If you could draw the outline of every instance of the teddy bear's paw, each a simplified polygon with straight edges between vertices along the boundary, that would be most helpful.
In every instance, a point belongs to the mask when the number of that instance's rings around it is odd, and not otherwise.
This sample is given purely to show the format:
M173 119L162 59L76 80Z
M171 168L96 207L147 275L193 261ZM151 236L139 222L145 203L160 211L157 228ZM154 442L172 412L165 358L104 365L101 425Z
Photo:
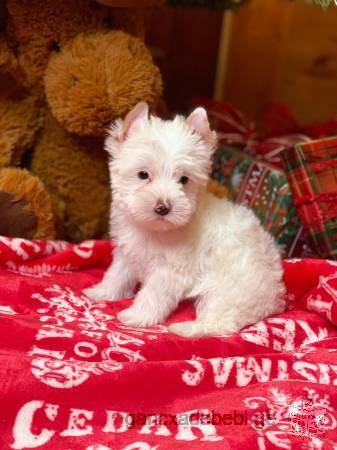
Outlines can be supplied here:
M54 214L51 197L40 179L27 170L14 167L5 167L0 169L0 235L15 237L26 239L56 239L56 220ZM0 167L1 165L1 154L0 156Z

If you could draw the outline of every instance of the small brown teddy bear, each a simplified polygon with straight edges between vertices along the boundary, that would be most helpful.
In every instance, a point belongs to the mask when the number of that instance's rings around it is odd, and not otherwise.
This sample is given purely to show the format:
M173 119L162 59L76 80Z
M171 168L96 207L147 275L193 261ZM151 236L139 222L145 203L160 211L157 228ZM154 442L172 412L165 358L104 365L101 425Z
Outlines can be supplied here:
M107 157L103 148L103 139L107 126L116 118L124 115L141 99L151 104L154 110L161 102L162 83L160 73L144 43L144 27L141 8L115 8L99 4L92 0L6 0L6 8L0 12L0 80L6 88L0 94L0 167L10 167L11 172L6 172L5 182L1 185L0 215L7 211L7 234L11 234L10 227L20 233L12 218L19 216L27 219L26 228L20 232L29 237L54 237L57 228L57 237L77 241L104 236L107 230L110 196ZM42 202L49 207L43 213L49 224L44 227L47 232L37 232L41 223L40 214L43 208L29 199L23 183L8 186L10 176L17 180L23 173L27 180L33 176L37 192L44 190L48 193ZM119 0L119 6L130 6L129 0ZM32 172L19 172L15 165L26 168ZM35 215L35 219L27 213L29 209ZM15 189L19 184L23 189ZM57 220L52 216L53 209ZM0 228L0 234L6 232Z
M144 35L143 23L138 9L110 8L90 0L6 0L8 15L6 26L6 35L10 46L15 49L19 64L25 75L24 85L31 91L43 92L43 78L45 69L51 53L56 52L71 39L83 32L113 29L121 29L143 39Z
M162 91L162 84L159 70L153 63L150 52L140 40L120 31L106 31L108 32L81 33L67 43L59 52L51 55L45 73L45 89L48 103L54 116L70 132L85 136L104 136L111 121L126 114L133 106L141 100L145 101L151 106L155 106Z

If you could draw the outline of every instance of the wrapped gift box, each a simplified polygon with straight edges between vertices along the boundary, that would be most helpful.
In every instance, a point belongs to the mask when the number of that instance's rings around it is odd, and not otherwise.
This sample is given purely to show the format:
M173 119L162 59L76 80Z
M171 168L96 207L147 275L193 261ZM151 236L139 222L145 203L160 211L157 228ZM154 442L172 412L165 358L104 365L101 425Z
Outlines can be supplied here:
M288 149L283 154L284 163L288 179L293 195L298 214L305 228L309 233L317 253L323 258L337 259L337 137L296 144L294 149Z
M327 122L302 126L295 120L288 108L280 104L269 105L263 117L264 132L257 130L254 123L249 120L239 111L228 103L209 100L197 103L204 105L208 110L209 119L213 129L217 130L220 146L215 156L215 164L209 189L220 197L227 196L252 208L266 229L271 232L281 246L286 257L300 256L313 257L318 256L336 259L337 201L336 190L336 146L337 138L322 138L337 133L337 118ZM315 142L311 140L318 137L321 139ZM284 171L284 161L287 167Z
M306 234L298 216L286 175L281 169L267 162L255 158L233 147L222 146L215 152L214 163L211 178L217 184L225 187L226 196L233 200L245 205L253 210L265 228L273 235L280 246L285 257L311 255L310 248L307 244Z

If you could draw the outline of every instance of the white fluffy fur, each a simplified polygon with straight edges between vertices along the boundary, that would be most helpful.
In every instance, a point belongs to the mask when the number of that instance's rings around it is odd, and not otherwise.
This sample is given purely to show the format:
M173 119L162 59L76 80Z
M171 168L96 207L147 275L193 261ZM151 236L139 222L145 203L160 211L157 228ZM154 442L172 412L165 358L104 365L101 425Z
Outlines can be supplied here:
M148 326L162 323L177 306L182 299L189 298L196 300L196 320L170 325L169 331L187 337L231 334L270 315L281 312L284 308L284 286L282 280L283 271L279 252L271 236L262 228L254 214L248 209L225 200L220 200L207 193L205 188L215 144L214 134L209 130L206 113L199 108L187 120L179 116L172 121L163 121L156 117L147 118L147 106L142 105L123 122L119 120L112 128L106 143L106 147L111 156L110 169L114 200L111 211L111 236L118 243L112 264L99 284L84 291L93 300L115 300L132 295L138 280L143 285L131 306L118 314L119 320L126 325L137 326ZM158 199L171 202L172 210L167 216L162 217L153 212ZM141 180L136 174L145 169L150 175L150 180ZM189 182L184 186L178 181L183 174L189 177Z

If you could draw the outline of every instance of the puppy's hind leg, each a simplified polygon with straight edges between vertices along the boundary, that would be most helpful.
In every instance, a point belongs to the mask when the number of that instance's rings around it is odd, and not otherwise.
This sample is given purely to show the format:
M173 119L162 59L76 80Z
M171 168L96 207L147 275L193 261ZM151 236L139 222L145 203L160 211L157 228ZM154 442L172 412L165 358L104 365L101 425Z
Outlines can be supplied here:
M185 337L194 338L212 336L227 336L237 332L246 325L240 318L238 312L235 308L229 309L225 306L226 299L219 296L219 294L212 292L206 292L197 300L197 318L193 321L182 322L173 324L168 327L169 332Z
M197 317L195 321L180 322L172 324L168 327L168 331L173 334L185 337L192 338L204 337L213 336L228 336L236 332L240 331L240 327L239 327L232 321L230 317L225 317L221 320L217 317L209 317L208 319L204 318Z

